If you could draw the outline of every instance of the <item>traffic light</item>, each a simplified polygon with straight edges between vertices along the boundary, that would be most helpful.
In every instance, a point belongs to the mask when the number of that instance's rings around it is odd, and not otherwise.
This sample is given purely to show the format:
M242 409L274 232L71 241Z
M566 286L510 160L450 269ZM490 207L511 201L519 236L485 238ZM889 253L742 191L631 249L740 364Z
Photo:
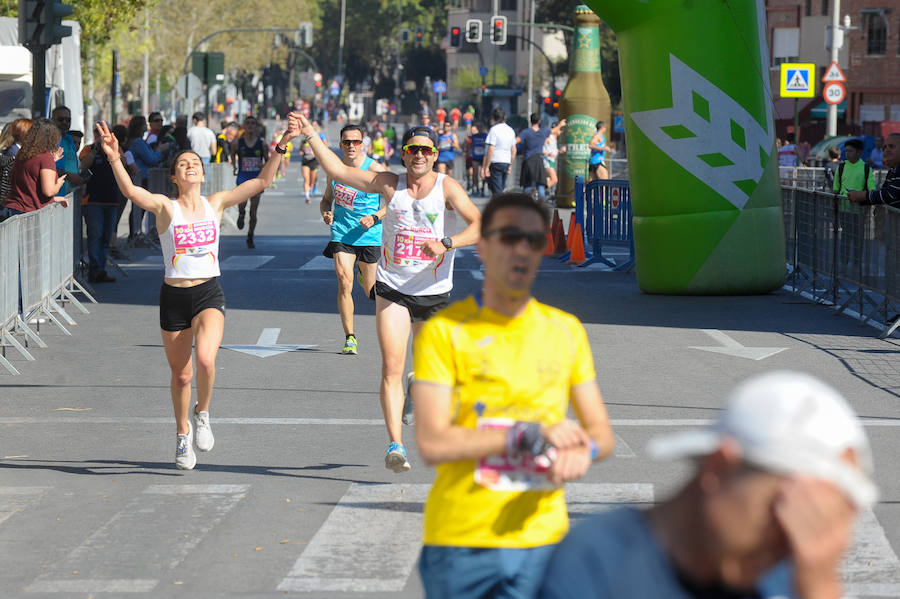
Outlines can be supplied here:
M313 44L313 26L311 22L305 21L307 22L300 22L295 38L297 45L301 47L311 47Z
M40 34L40 44L48 46L59 44L63 38L72 35L72 27L62 25L62 19L69 16L73 13L73 9L71 5L65 4L58 0L49 0L44 3L44 8L43 27Z
M457 47L457 48L461 46L461 28L458 26L454 26L450 28L450 46L453 47Z
M507 17L503 15L494 15L491 19L491 43L497 45L505 45L507 42Z
M425 31L423 26L416 26L415 31L414 37L414 41L416 46L420 46L423 44Z
M19 0L19 42L28 48L47 47L60 43L62 38L72 35L72 27L62 25L62 19L72 14L73 7L58 0Z
M466 22L466 28L465 41L469 43L480 43L482 40L482 34L483 24L480 19L468 19Z
M28 48L40 46L39 35L44 2L33 0L19 0L18 5L18 11L19 43Z
M402 28L400 31L400 39L401 43L408 43L412 36L410 29L406 28Z

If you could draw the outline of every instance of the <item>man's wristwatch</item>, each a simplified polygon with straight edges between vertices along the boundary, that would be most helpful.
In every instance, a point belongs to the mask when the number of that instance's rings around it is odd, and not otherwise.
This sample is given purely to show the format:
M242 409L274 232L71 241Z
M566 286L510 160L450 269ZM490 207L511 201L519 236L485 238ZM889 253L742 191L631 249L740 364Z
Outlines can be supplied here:
M440 240L444 247L449 250L453 247L453 243L451 238L449 237L445 237Z
M281 145L276 145L275 148L275 152L276 152L283 155L286 154L287 150L286 145L285 147L279 146Z
M372 214L373 222L373 226L378 223L381 219L380 218L377 214Z

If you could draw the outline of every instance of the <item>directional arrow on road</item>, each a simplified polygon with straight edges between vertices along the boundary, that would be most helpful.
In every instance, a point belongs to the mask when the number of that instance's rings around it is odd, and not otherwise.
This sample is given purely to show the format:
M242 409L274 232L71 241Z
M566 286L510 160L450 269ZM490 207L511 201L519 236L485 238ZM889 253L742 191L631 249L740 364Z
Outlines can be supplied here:
M260 335L256 345L221 345L222 348L228 349L262 358L265 358L287 352L310 349L318 346L316 345L299 345L277 344L277 340L281 330L280 328L265 328Z
M692 346L689 348L754 360L762 360L785 350L789 348L765 347L750 347L744 346L721 331L713 329L702 329L700 330L716 341L722 344L721 346Z

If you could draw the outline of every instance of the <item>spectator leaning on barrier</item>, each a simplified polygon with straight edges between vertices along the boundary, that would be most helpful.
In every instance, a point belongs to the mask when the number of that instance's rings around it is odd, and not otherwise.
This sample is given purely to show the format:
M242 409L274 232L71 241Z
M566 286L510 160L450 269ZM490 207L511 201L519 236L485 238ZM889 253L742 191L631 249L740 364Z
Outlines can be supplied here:
M686 431L651 441L648 453L662 459L693 458L695 471L690 481L671 497L643 512L629 507L594 516L572 530L552 556L539 599L646 597L677 599L704 597L754 599L794 597L800 599L837 599L842 596L841 559L851 540L855 512L872 507L878 492L871 480L871 451L862 425L840 393L810 375L781 371L758 375L737 386L715 425L705 430Z
M846 160L840 163L834 178L833 191L845 197L850 190L858 190L867 191L876 187L874 172L866 162L860 160L864 146L861 139L850 139L845 142L844 147ZM840 233L840 258L842 264L851 264L853 259L859 260L863 235L861 215L861 207L842 197L838 201ZM855 256L853 256L853 248L858 248Z
M568 522L563 483L583 477L592 461L611 454L615 441L598 385L585 329L576 317L534 300L530 291L541 260L549 221L546 210L525 193L506 193L493 196L483 211L478 252L484 264L484 289L430 317L415 340L413 352L415 377L411 390L414 400L417 442L423 459L438 472L424 509L424 542L419 567L428 599L463 599L487 597L534 597L552 548L566 534ZM571 404L579 421L566 419Z
M900 165L900 133L892 133L886 139L884 145L884 164L889 170L879 191L849 191L848 196L851 201L866 205L885 205L900 208L900 173L898 173L898 165Z
M60 175L66 175L65 183L59 193L66 196L72 188L83 184L84 180L80 175L78 164L78 150L73 137L70 132L71 120L71 111L65 106L58 106L51 112L51 118L61 132L60 146L63 150L63 156L57 161L56 165Z
M67 207L69 202L65 197L57 196L65 181L65 175L57 175L56 161L62 157L63 150L59 145L61 134L56 124L49 120L41 118L36 120L24 138L22 147L16 157L10 177L10 192L0 213L0 221L12 216L37 210L51 202L57 202Z
M3 155L15 156L21 147L25 136L33 124L33 120L26 118L19 118L12 122L11 131L13 139L13 143L7 148L3 149Z

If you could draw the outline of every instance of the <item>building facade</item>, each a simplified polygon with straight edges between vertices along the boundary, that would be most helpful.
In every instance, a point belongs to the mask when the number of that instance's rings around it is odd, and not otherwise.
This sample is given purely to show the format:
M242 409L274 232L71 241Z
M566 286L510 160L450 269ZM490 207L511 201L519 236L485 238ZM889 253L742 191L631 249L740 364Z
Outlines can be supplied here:
M840 22L849 16L851 28L845 32L843 46L839 53L839 65L847 79L845 85L847 92L845 101L838 107L838 134L881 134L884 126L893 128L892 121L900 128L900 0L840 0ZM780 135L791 129L793 120L793 100L778 98L780 62L804 62L817 64L817 97L809 100L800 99L802 137L813 142L825 135L825 113L821 79L832 60L828 44L835 0L766 0L771 62L770 69L772 88L775 94L776 118Z

